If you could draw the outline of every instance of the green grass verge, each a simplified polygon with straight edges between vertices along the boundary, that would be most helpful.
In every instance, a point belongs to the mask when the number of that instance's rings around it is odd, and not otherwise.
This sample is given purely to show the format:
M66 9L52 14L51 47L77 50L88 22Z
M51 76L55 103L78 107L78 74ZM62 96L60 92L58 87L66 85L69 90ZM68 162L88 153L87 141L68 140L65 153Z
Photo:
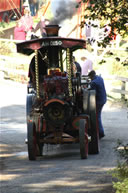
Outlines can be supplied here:
M116 191L116 193L128 193L128 144L123 144L122 142L118 141L117 143L117 147L115 149L116 152L118 157L119 157L119 159L117 163L117 167L113 170L111 172L112 176L118 180L115 182L113 182L113 187Z

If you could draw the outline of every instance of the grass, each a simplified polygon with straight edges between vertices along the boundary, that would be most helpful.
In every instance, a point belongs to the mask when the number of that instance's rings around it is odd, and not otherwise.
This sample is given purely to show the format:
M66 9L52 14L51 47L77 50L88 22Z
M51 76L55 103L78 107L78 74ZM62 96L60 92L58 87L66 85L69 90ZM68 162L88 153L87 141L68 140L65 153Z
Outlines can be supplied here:
M3 29L9 28L14 26L16 22L14 21L8 23L4 22L0 22L0 27L1 31Z
M117 167L113 170L111 172L112 175L116 180L117 178L116 182L113 182L113 187L116 191L116 193L127 193L128 191L128 144L123 144L119 139L117 142L117 146L115 147L115 151L119 159L117 162Z

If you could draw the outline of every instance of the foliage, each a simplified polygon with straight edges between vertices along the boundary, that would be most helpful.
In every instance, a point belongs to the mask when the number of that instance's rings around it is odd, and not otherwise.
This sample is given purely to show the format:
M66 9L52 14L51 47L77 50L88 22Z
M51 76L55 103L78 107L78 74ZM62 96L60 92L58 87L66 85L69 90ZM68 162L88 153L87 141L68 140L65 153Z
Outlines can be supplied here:
M117 168L112 171L112 175L113 177L118 179L118 180L117 182L113 182L113 188L116 189L116 193L127 193L128 191L128 164L124 163L122 163L118 162L118 164Z
M117 48L108 47L104 52L104 50L103 48L99 48L97 54L98 55L97 60L97 67L99 70L99 68L103 70L106 69L105 73L106 72L110 75L116 75L124 77L128 77L128 52L126 46L127 48L127 43L128 42L124 41L124 37L123 40L120 41L124 43L120 43L121 45ZM103 51L104 53L102 56Z
M128 178L125 179L121 182L120 182L115 183L114 181L113 186L116 190L117 188L116 193L127 193L128 191Z
M115 148L115 152L116 152L118 157L122 158L122 162L128 164L128 144L123 144L118 138L117 145Z
M0 29L5 28L3 29L13 27L15 24L15 22L9 22L11 23L4 22L0 22Z
M117 189L116 190L116 193L127 193L128 191L128 144L124 144L119 140L118 139L117 146L115 148L115 153L116 151L117 155L120 159L120 162L119 160L117 166L112 172L112 176L118 179L118 182L113 182L113 188Z
M14 48L14 45L10 42L11 43L7 42L2 42L1 40L0 45L0 55L7 55L12 52L12 48ZM6 49L6 53L5 51Z
M79 6L82 2L89 4L88 5L85 10L85 19L97 20L101 22L100 23L101 27L105 27L107 24L110 28L111 26L111 31L107 37L106 36L103 42L102 41L102 46L105 47L114 37L117 33L123 36L127 34L128 34L128 16L127 12L128 8L128 1L126 0L90 0L89 3L88 2L88 0L82 0L79 2ZM99 42L99 46L101 46L101 42Z

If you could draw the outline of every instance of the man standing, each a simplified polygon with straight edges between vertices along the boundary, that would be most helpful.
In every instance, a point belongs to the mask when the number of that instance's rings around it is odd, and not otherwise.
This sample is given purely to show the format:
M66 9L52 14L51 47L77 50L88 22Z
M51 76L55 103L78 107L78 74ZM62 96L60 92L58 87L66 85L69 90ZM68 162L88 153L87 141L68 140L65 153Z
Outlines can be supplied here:
M77 72L79 72L81 75L81 67L79 63L77 61L76 63L75 56L73 56L73 62L75 65Z
M29 0L29 4L31 13L31 16L35 16L35 6L33 0Z
M45 28L46 24L45 26L45 17L42 15L39 22L37 24L34 30L33 29L34 33L39 30L40 30L40 33L42 37L46 37L47 36Z
M20 21L22 25L25 29L26 34L26 38L27 40L30 39L31 32L33 27L33 20L31 14L30 16L30 12L29 8L25 8L24 10L24 14L20 19Z
M93 66L93 62L89 59L88 59L85 57L81 57L81 61L83 62L80 63L82 70L82 75L88 75L88 74L93 68L92 64Z
M106 102L107 98L106 96L106 92L103 78L101 76L97 76L95 71L93 69L88 75L91 80L91 89L94 89L96 92L96 109L98 120L99 134L99 138L101 138L105 136L104 133L104 131L101 118L101 112L103 107Z
M37 24L34 30L34 32L38 31L39 29L42 37L46 37L47 36L45 28L46 24L45 26L45 17L42 15L39 22Z

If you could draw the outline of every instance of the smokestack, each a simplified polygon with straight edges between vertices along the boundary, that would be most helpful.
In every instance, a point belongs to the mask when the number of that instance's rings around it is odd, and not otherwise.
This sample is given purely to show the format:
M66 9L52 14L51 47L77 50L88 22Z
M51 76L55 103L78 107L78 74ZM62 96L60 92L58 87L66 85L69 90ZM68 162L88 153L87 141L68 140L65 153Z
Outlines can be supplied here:
M76 7L78 2L75 0L52 0L51 5L52 3L51 8L52 6L52 11L54 15L53 19L51 20L50 24L59 24L65 20L66 19L71 19L74 14L76 13L77 9Z
M57 46L49 46L48 52L48 56L50 64L50 66L54 68L58 68L59 66L59 47ZM45 29L47 34L47 36L50 36L48 37L53 36L51 37L55 36L58 36L58 34L60 27L59 25L46 25Z
M60 27L59 25L46 25L45 29L47 34L47 36L58 36L59 31Z

